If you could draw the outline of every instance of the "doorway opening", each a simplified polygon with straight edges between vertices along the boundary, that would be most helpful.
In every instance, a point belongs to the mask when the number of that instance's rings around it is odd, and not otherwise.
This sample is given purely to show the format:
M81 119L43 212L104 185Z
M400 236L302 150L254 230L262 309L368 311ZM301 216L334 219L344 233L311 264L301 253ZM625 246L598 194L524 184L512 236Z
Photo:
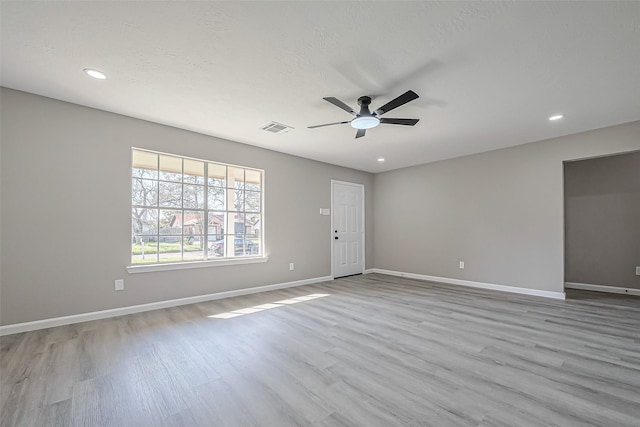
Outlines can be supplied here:
M565 289L573 289L632 295L640 295L640 151L636 151L586 159L564 162L564 273Z

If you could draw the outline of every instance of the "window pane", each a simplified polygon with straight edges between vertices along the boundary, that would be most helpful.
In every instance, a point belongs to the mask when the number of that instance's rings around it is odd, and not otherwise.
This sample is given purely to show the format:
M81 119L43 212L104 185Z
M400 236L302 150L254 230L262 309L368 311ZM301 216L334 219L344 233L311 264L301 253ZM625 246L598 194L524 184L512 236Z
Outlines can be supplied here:
M132 244L132 263L136 264L141 263L157 262L157 257L158 243L154 238L144 237L146 238L141 238L136 242Z
M169 207L182 208L182 183L164 182L161 181L159 184L159 203L161 207Z
M252 236L247 236L245 237L246 241L247 255L257 255L261 254L261 249L260 244L261 242L259 238Z
M158 154L141 151L133 150L132 153L132 176L135 177L158 179Z
M248 212L260 212L260 193L252 191L245 191L245 210Z
M183 260L187 261L192 260L204 260L204 235L193 235L191 236L185 236L183 239Z
M182 181L182 159L177 157L168 156L160 155L160 179L170 181Z
M134 207L132 210L132 234L138 241L137 236L142 236L157 235L158 227L158 210L145 208Z
M247 214L245 218L245 234L249 235L252 237L260 237L261 225L261 218L260 214Z
M208 184L214 186L222 187L226 187L226 166L212 163L208 163Z
M182 242L180 236L164 236L166 237L161 237L161 241L159 243L159 262L178 262L182 261Z
M252 255L258 252L253 252L258 249L259 246L251 239L249 237L242 235L227 235L225 241L226 242L233 242L233 256L241 256Z
M158 209L140 208L134 208L131 209L131 229L134 236L139 235L143 235L148 236L158 234Z
M230 209L230 210L241 211L239 212L244 211L244 191L240 190L228 190L233 193L232 194L233 200L233 205Z
M159 222L160 226L159 231L161 241L166 241L168 240L163 240L163 236L167 236L171 235L176 236L181 236L182 232L182 215L181 211L177 210L160 210L160 215Z
M224 235L214 236L209 235L209 257L220 257L224 256ZM219 237L215 240L214 237Z
M232 167L228 167L228 188L244 189L244 169L240 168Z
M184 161L184 182L187 182L197 184L204 184L204 162L186 159Z
M208 226L209 242L216 240L222 239L222 235L224 234L225 220L225 214L220 212L211 212L211 210L208 214Z
M204 186L196 185L185 184L184 187L183 204L184 208L197 208L204 209Z
M158 190L158 182L152 180L137 178L132 178L132 205L157 206Z
M229 227L233 227L229 230L234 234L245 234L246 225L245 220L245 215L240 213L229 213L228 215Z
M226 193L226 189L218 187L208 187L208 209L223 210L225 209Z
M245 169L245 189L255 191L261 191L261 172L255 170Z
M184 219L181 221L183 230L183 235L188 237L189 236L199 235L204 234L204 211L184 211Z

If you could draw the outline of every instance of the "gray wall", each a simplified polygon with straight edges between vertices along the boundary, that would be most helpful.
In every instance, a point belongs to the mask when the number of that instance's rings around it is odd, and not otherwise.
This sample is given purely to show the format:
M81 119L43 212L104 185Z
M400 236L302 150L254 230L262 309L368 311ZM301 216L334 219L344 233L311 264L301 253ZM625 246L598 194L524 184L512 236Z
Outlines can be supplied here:
M563 206L563 161L640 149L640 121L480 154L392 171L375 175L374 222L375 238L375 268L556 292L562 292L564 287ZM460 259L466 262L464 271L457 267Z
M37 96L3 88L1 92L1 188L2 192L0 321L3 325L224 291L331 275L330 216L320 216L318 209L330 207L331 178L364 184L366 201L366 267L373 267L373 224L372 220L373 178L371 174L330 165ZM130 262L130 170L131 146L264 169L266 185L265 224L267 263L136 274L128 274L125 268ZM125 292L114 292L114 279L125 278ZM288 271L289 262L295 262L296 271Z
M635 267L640 265L640 152L565 163L564 171L565 199L565 281L572 282L640 289L640 276L635 275Z

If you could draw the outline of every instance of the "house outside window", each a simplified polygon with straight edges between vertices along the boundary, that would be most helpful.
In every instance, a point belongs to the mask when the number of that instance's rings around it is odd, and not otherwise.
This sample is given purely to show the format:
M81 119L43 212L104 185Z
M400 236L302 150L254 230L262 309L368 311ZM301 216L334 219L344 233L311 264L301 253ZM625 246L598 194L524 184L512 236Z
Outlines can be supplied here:
M132 219L131 264L168 263L262 256L263 246L262 214L263 198L263 170L254 169L138 149L132 149Z

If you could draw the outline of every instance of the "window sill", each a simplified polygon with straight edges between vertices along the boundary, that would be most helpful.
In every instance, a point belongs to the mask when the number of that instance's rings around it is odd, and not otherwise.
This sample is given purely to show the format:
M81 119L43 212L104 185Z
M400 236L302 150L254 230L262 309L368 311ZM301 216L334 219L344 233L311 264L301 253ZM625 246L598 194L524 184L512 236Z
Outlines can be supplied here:
M262 263L267 262L269 258L267 257L247 257L245 258L233 258L218 260L197 261L173 263L151 264L131 265L126 267L129 274L139 273L176 270L199 268L203 268L223 266Z

